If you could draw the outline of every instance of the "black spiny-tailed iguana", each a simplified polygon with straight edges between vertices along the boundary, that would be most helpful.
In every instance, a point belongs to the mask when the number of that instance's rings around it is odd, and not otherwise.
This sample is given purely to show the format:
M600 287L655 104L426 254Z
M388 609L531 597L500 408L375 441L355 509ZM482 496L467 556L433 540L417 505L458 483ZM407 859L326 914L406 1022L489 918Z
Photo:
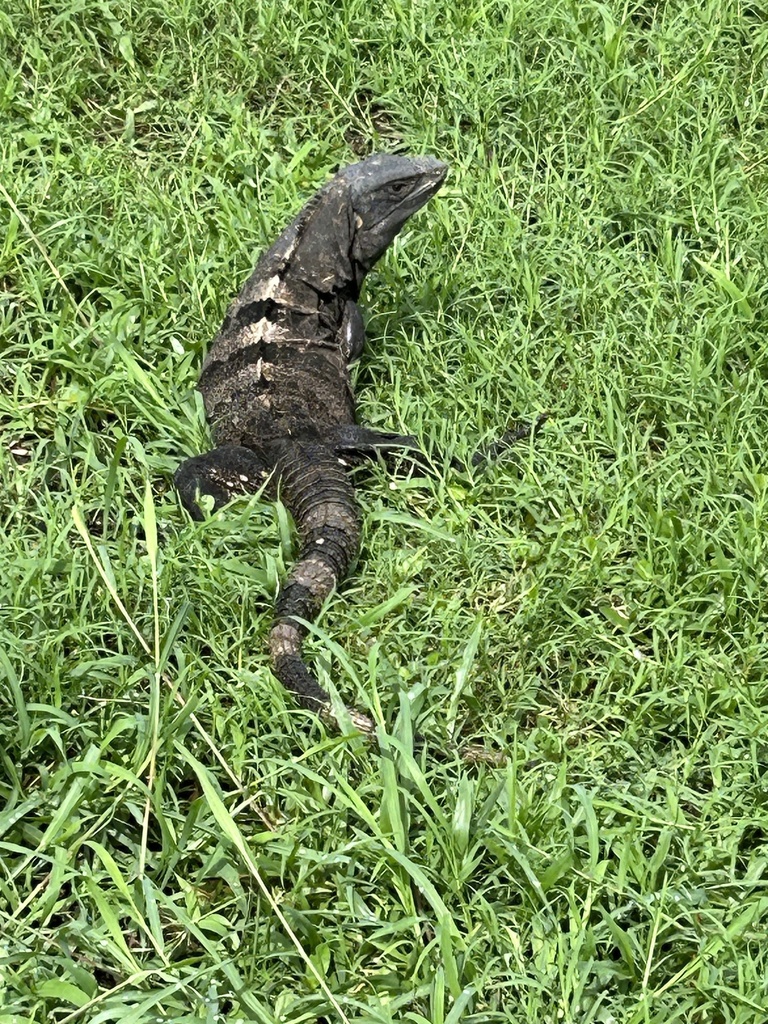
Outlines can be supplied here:
M330 716L331 701L302 660L303 620L312 621L335 586L345 577L359 551L360 524L347 464L378 452L418 448L413 437L382 433L357 425L348 367L361 353L364 341L363 321L357 300L365 276L409 218L438 191L448 167L434 158L376 155L344 169L316 193L259 262L231 306L204 363L199 383L217 448L182 463L174 478L183 503L195 519L203 518L197 497L211 495L215 509L240 493L258 490L267 478L291 512L301 539L300 557L280 589L270 638L273 673L303 706ZM369 717L352 711L353 724L367 733L374 728Z

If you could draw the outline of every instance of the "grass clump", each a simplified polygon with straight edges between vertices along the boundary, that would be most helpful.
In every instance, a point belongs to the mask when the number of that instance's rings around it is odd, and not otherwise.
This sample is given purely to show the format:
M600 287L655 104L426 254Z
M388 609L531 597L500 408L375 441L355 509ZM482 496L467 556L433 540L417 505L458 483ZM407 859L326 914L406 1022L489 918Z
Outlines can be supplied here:
M283 3L27 3L15 0L0 13L0 736L0 1024L132 1021L579 1022L743 1024L765 1020L766 535L768 418L765 393L767 12L758 4L479 3L471 6ZM366 289L370 346L356 379L362 420L462 457L520 416L552 413L539 437L471 483L447 469L432 479L390 478L378 468L359 483L367 533L360 567L325 612L309 647L340 693L379 716L382 751L331 733L287 702L269 673L263 644L277 582L292 553L285 513L253 499L199 525L184 517L169 483L176 464L209 443L194 385L205 346L254 259L332 169L372 150L431 152L452 164L450 183L377 269ZM506 749L506 766L468 766L434 754L456 736ZM412 756L414 728L428 736L428 752Z

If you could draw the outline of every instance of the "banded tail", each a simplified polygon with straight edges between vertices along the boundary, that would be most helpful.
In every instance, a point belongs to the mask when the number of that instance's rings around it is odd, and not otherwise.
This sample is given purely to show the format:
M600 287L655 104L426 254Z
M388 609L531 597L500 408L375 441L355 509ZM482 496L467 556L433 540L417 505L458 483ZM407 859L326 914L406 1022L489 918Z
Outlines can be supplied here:
M300 555L279 591L269 643L274 675L301 705L326 717L332 715L331 701L303 660L302 650L306 627L296 619L313 622L326 598L350 570L358 554L360 539L360 519L351 482L331 446L320 443L288 443L276 467L280 480L281 496L294 519L301 541ZM357 728L366 733L373 732L374 722L359 712L350 710L350 717Z

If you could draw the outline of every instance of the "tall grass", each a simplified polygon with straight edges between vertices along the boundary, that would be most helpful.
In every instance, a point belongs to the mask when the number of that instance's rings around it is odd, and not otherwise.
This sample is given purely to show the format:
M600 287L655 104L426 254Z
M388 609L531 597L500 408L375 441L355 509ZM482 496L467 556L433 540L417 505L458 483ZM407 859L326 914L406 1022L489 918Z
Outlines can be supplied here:
M766 357L768 9L762 2L477 2L470 4L337 2L10 0L0 23L0 1024L326 1021L758 1024L766 1019L766 624ZM359 568L326 608L308 648L324 679L380 722L379 748L330 732L287 700L269 673L264 642L277 583L293 552L285 510L252 498L198 525L183 515L169 481L178 462L211 443L194 386L205 347L256 256L335 167L377 150L433 153L451 164L450 182L371 275L364 295L370 344L356 379L362 421L420 435L439 463L434 478L372 470L358 479L366 533ZM448 467L521 417L552 414L535 440L472 481ZM454 738L505 751L506 765L465 765L445 751ZM429 741L414 757L414 730Z

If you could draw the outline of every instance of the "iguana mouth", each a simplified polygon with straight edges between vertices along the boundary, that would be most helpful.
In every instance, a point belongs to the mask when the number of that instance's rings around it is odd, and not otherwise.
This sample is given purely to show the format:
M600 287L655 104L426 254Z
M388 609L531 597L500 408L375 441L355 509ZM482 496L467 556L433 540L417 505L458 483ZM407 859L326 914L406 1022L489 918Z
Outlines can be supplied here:
M438 191L444 182L448 172L448 166L443 163L438 163L438 165L425 175L426 179L413 195L414 198L423 198L422 206Z

